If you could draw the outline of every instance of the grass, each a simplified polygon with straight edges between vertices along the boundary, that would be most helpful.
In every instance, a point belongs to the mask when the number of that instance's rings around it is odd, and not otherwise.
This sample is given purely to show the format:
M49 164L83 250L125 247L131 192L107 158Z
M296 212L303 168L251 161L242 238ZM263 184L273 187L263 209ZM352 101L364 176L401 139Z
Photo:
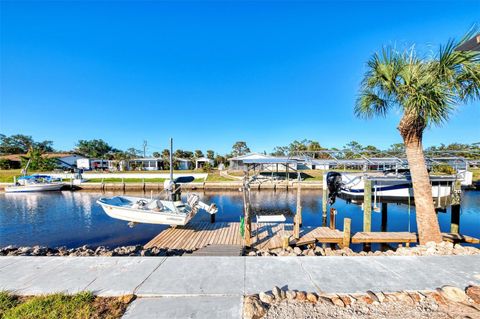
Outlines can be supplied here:
M229 182L236 181L236 179L229 178L224 176L220 175L220 171L216 170L212 170L212 171L208 173L208 176L206 182Z
M305 170L301 171L303 180L306 181L322 181L324 170ZM13 170L0 170L0 182L5 183L13 183L13 177L21 175L21 169L15 169ZM221 176L218 170L214 170L209 173L206 182L230 182L236 180ZM473 181L480 181L480 168L473 168L469 171L473 172ZM118 183L122 182L122 178L104 178L104 183ZM144 180L140 178L125 178L124 183L140 183ZM156 178L152 179L145 179L145 182L163 183L166 180L162 178ZM165 173L169 171L142 171L142 173L150 174L151 173ZM243 176L243 172L240 171L236 172L229 172L230 175L237 176ZM197 171L188 170L190 171L175 171L175 173L193 173ZM89 182L102 182L102 179L89 179ZM296 179L296 173L290 173L290 179ZM124 173L139 173L139 171L129 171ZM195 179L195 182L203 182L203 179ZM40 173L38 172L29 172L29 174ZM285 175L285 173L279 172L279 175ZM69 181L64 179L65 183ZM347 170L352 172L355 170ZM337 171L343 171L342 169ZM108 176L107 172L105 175Z
M85 319L89 318L96 319L109 319L120 318L123 314L132 298L107 298L95 297L91 292L81 292L74 295L57 294L29 297L20 297L4 292L0 292L0 318L3 319L63 319Z

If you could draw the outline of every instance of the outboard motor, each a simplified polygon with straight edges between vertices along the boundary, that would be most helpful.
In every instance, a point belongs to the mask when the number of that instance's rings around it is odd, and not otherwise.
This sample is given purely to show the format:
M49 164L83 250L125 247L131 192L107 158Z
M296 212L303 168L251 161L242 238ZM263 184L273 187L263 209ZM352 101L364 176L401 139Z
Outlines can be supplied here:
M340 173L336 172L328 172L326 177L328 190L329 190L329 202L328 200L329 205L330 205L334 204L337 196L339 196L341 190L342 182L342 177Z

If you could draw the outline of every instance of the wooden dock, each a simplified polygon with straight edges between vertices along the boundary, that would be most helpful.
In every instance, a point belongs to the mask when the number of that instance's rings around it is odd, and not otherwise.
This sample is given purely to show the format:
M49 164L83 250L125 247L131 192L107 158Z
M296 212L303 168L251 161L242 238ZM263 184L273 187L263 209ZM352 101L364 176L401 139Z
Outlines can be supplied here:
M215 223L203 222L197 222L181 227L169 228L163 231L144 246L148 248L155 247L161 248L193 251L212 246L204 252L212 255L211 250L218 250L220 254L226 254L225 250L233 249L235 247L243 247L245 243L241 235L239 222L219 222ZM346 235L350 241L349 230L346 234L342 231L325 227L313 227L305 226L301 228L299 239L293 239L293 224L275 223L252 223L252 234L251 241L253 249L264 250L282 248L287 238L289 246L300 246L318 243L326 243L344 245ZM408 244L417 242L417 234L408 232L357 232L351 238L351 244L392 243L403 243ZM479 243L479 239L464 235L443 233L444 240L449 240L455 242Z
M243 245L244 241L240 233L240 222L220 222L214 223L200 222L198 223L190 223L183 227L169 228L163 231L144 246L147 248L154 247L187 250L196 250L211 245ZM343 232L323 227L303 227L300 233L300 237L297 241L292 237L293 233L293 224L273 223L252 223L252 242L253 248L261 250L279 248L283 246L283 238L288 237L289 245L303 245L317 242L328 243L342 243L343 239Z

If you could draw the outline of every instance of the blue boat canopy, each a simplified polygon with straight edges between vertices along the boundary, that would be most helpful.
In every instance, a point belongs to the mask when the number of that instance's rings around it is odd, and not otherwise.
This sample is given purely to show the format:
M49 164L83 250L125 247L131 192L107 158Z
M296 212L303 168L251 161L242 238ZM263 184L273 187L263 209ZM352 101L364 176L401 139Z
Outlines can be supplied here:
M189 183L193 181L194 181L194 177L192 176L180 176L182 177L178 177L173 180L173 182L177 184L178 183Z
M52 177L48 175L40 175L37 174L33 175L28 175L19 177L17 180L25 180L40 179L44 179L48 180L52 179Z

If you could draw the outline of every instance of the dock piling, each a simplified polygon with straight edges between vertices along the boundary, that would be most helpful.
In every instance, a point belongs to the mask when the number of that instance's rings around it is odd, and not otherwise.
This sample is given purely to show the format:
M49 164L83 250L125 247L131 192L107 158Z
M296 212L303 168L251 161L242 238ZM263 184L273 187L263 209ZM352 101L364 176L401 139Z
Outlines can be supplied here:
M372 206L371 199L372 183L370 179L364 178L364 198L363 225L363 231L366 232L371 232L371 214Z
M382 232L386 232L387 230L388 222L388 205L386 202L382 202L381 205L381 230Z
M249 197L247 193L249 190L247 183L247 178L245 178L244 183L243 191L244 211L244 225L245 229L244 233L245 239L245 246L249 248L251 247L251 225L250 206Z
M302 216L301 197L301 185L299 182L297 185L297 195L296 212L294 220L294 238L299 240L300 236L300 228L302 225Z
M460 205L451 205L451 227L450 232L453 233L457 234L459 233L460 215Z
M337 212L335 208L330 208L330 223L329 228L333 230L336 229L336 218Z
M344 218L343 235L343 241L342 248L346 248L349 247L350 243L351 233L351 219L349 218Z
M371 222L372 200L372 181L365 177L364 178L364 191L363 214L363 232L371 232ZM371 244L369 243L365 243L363 247L365 251L370 251L371 249Z
M325 226L326 226L327 211L328 197L328 191L326 178L326 174L324 172L323 176L322 191L322 225Z

